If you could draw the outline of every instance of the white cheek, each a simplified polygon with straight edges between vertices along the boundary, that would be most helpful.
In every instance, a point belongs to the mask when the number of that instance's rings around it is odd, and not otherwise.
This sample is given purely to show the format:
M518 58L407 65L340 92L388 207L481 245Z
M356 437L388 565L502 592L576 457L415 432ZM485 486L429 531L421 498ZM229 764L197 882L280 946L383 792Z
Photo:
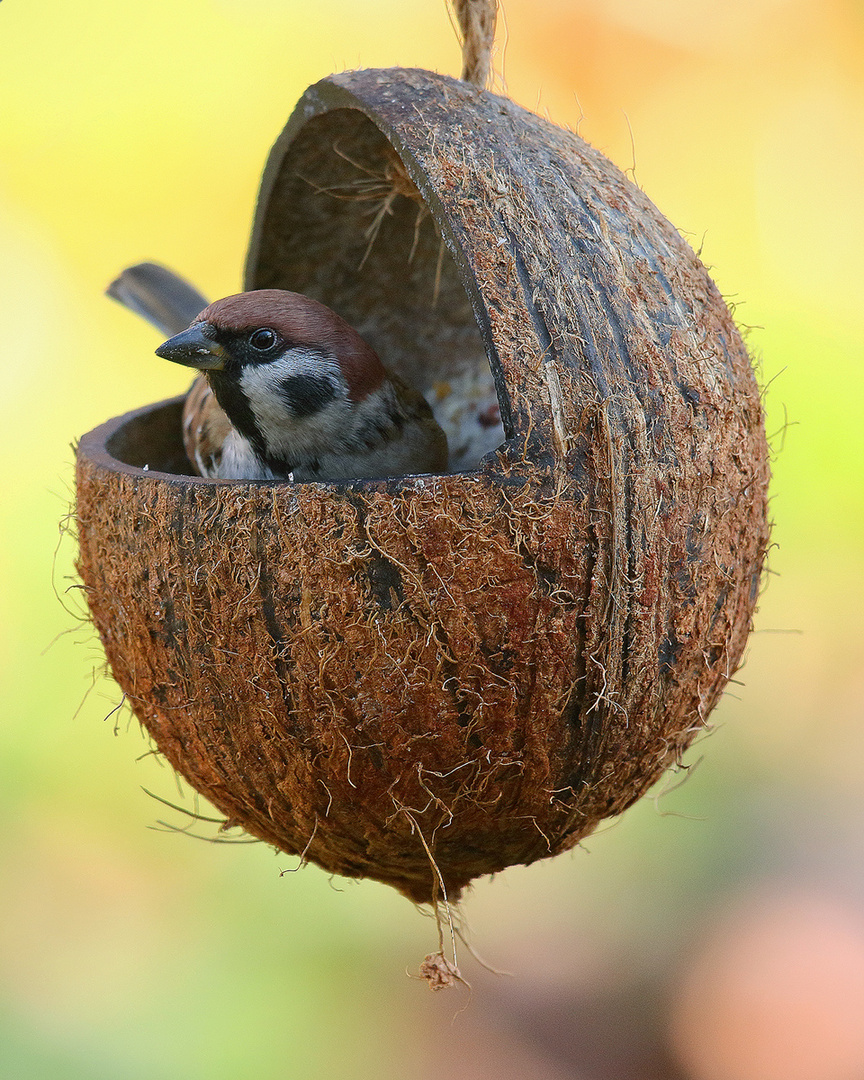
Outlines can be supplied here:
M267 437L270 432L281 430L286 424L291 422L291 415L280 394L280 381L286 374L281 364L275 363L270 365L262 365L244 370L239 381L240 386L248 401L259 430Z
M269 444L275 447L284 446L287 450L295 438L303 439L301 433L310 421L317 422L321 414L306 418L296 418L288 407L281 393L284 379L293 376L329 377L335 389L344 383L336 360L323 360L319 354L293 349L272 363L247 367L240 376L239 384L248 401L258 427ZM337 392L337 399L344 395Z

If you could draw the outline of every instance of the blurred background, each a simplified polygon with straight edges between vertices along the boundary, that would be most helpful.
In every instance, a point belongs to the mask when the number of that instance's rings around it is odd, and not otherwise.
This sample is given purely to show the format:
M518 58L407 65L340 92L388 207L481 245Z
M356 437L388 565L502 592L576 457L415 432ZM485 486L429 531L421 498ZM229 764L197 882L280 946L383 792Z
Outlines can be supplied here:
M742 671L714 716L715 731L690 751L688 773L664 779L654 793L570 855L479 882L463 908L476 950L511 976L489 974L462 949L459 962L474 990L434 994L405 975L438 946L434 923L385 886L331 879L313 867L282 875L298 862L259 845L218 846L159 830L158 821L184 822L141 790L193 805L149 747L101 670L98 642L75 618L74 543L59 527L71 504L74 439L109 417L186 389L186 375L153 357L158 335L101 295L124 264L153 257L179 269L213 297L238 290L259 176L269 148L305 87L332 71L361 66L422 66L458 75L460 55L443 0L153 0L145 6L95 0L0 3L0 321L2 325L0 568L2 572L0 780L0 1076L24 1080L213 1080L339 1077L624 1080L854 1080L864 1078L864 366L861 255L864 238L864 3L842 0L507 0L495 67L515 100L574 128L628 171L698 249L744 327L766 391L774 457L772 573Z

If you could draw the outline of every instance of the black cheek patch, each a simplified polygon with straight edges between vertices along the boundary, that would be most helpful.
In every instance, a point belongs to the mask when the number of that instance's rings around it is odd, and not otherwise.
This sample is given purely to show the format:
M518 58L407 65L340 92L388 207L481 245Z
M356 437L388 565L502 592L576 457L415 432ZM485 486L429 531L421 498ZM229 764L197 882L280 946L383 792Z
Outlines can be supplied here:
M328 379L311 375L293 375L285 378L280 384L279 394L293 414L298 417L307 417L319 411L332 401L336 395L332 384Z

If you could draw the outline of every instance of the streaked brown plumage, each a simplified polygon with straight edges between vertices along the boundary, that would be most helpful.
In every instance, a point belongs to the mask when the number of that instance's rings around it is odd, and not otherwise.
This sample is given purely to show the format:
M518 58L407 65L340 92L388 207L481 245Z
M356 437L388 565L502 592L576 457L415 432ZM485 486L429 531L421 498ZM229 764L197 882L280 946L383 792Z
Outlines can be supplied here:
M231 423L219 405L206 378L201 374L194 381L185 399L182 419L183 441L187 457L198 473L203 476L216 475L224 443L231 430Z

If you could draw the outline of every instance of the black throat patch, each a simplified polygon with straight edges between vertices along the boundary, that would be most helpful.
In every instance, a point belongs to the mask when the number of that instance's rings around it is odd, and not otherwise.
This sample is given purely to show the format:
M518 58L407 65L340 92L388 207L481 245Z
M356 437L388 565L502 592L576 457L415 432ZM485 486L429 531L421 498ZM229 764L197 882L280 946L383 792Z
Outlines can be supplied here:
M219 404L237 431L249 441L260 460L273 468L264 438L258 427L248 399L236 380L220 371L212 371L207 373L208 380Z

